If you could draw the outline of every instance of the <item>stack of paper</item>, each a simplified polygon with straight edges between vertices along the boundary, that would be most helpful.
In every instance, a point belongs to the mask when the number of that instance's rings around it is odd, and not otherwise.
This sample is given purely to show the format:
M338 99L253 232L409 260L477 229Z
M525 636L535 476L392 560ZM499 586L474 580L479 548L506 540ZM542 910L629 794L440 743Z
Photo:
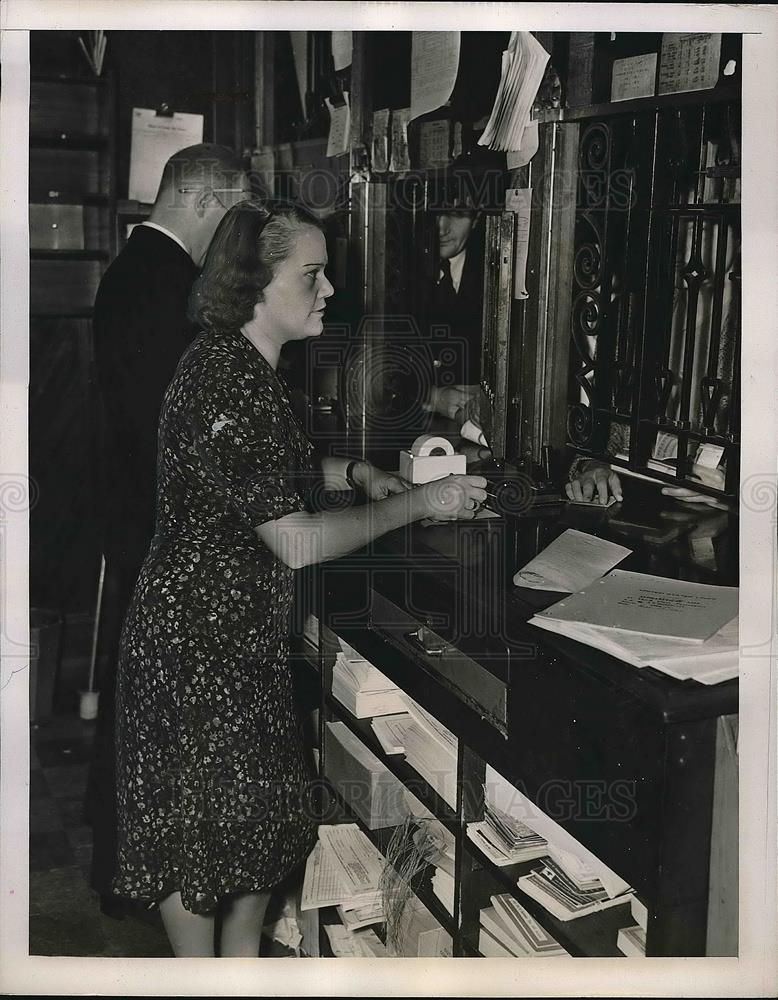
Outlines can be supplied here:
M405 731L405 752L407 763L416 770L437 793L452 809L456 809L457 781L457 757L458 743L453 734L407 695L403 695L405 705L414 722Z
M302 894L301 911L328 906L336 906L344 926L351 931L373 924L383 922L384 916L379 885L381 874L385 865L385 859L356 824L342 824L333 826L319 826L319 840L306 863Z
M466 830L468 838L495 864L501 867L532 860L545 856L548 852L548 842L526 824L503 812L487 800L485 806L485 820L468 824Z
M442 902L449 914L453 916L454 910L454 876L440 867L436 867L431 883L433 891L437 898Z
M508 49L502 55L501 77L491 116L478 144L500 151L517 150L521 148L524 131L530 125L530 112L543 77L549 54L529 32L512 32Z
M480 910L480 923L479 950L487 957L556 957L568 955L567 951L532 918L525 908L508 894L490 896L492 906Z
M632 890L611 897L599 878L582 862L575 864L564 864L548 856L529 874L518 879L518 888L541 904L553 915L561 920L566 921L627 902Z
M371 726L385 753L389 755L401 754L405 753L405 734L407 729L414 724L412 717L409 713L405 712L400 714L379 717L372 720Z
M567 593L577 591L597 580L632 553L630 549L590 534L573 529L568 529L514 575L513 582L518 586Z
M645 957L646 953L646 933L644 928L639 925L635 925L619 929L617 940L617 948L625 955L629 957Z
M386 948L373 929L367 929L352 931L339 924L324 925L334 955L339 958L374 958L389 957Z
M531 618L530 623L600 649L637 667L651 666L678 679L693 679L706 684L718 683L738 675L738 588L719 587L615 570L601 580Z
M348 659L344 653L338 653L333 669L332 695L354 716L359 719L377 716L404 713L405 705L396 686L367 661L363 659Z

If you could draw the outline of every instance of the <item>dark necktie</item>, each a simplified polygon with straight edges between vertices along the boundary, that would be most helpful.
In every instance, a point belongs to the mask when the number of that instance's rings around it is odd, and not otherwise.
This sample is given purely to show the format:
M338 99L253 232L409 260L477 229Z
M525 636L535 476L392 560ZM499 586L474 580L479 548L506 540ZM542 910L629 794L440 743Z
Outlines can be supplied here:
M456 294L451 273L450 259L441 259L439 263L441 274L438 282L438 286L442 300L448 300L453 298Z

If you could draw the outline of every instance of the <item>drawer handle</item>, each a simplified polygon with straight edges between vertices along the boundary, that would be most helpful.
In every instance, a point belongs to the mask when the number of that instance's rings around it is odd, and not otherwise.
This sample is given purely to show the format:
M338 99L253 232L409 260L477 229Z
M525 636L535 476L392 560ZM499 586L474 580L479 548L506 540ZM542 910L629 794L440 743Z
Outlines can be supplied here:
M440 656L446 651L450 650L452 647L438 636L430 629L424 626L420 626L417 630L409 633L405 633L406 640L412 645L418 646L425 655L432 656Z

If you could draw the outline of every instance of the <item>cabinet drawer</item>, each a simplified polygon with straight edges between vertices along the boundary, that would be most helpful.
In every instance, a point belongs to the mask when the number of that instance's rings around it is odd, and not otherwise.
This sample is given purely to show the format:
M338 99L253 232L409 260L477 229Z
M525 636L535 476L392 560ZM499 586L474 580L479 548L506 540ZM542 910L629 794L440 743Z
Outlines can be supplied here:
M432 674L503 734L507 736L507 685L483 666L427 629L420 637L418 633L423 624L378 592L370 590L370 626L372 630L390 642Z

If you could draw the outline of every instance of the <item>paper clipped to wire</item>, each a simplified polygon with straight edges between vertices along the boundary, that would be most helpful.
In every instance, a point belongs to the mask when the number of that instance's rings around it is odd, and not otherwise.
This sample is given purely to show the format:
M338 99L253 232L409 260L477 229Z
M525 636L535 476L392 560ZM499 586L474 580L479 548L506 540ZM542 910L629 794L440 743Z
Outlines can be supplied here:
M348 92L343 92L345 104L341 105L333 105L329 98L324 98L330 117L330 125L326 155L328 157L340 156L349 150L350 128L350 105Z
M575 529L568 529L514 575L513 581L517 586L557 592L572 593L583 588L597 580L633 552L629 548Z
M525 130L529 126L531 109L544 75L550 55L530 32L513 32L508 48L502 55L501 77L491 115L486 127L478 142L494 150L504 151L521 149Z
M418 31L412 33L411 82L411 100L410 119L412 120L439 108L447 103L452 94L458 73L460 50L460 31Z
M609 574L541 612L537 617L543 619L582 623L621 632L667 637L694 643L704 642L738 615L738 588L708 585L613 569Z

